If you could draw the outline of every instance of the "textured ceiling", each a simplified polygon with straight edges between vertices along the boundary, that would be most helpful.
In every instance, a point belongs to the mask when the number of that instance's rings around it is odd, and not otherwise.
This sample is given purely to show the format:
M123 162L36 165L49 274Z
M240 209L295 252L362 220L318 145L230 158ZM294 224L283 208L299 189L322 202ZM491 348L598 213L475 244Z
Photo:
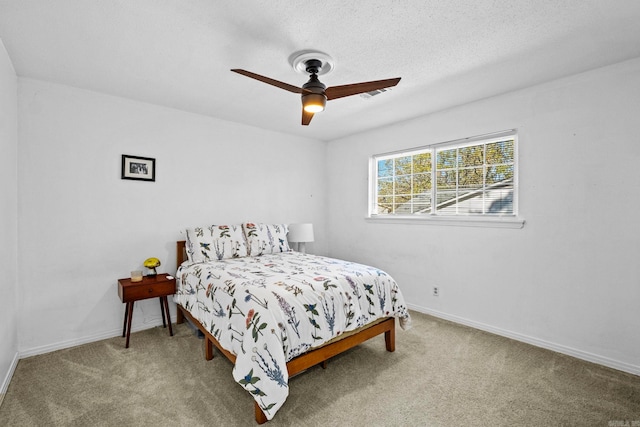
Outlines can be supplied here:
M640 0L357 0L347 3L341 0L309 1L133 0L0 0L0 35L18 75L78 87L239 122L262 128L324 140L330 140L442 109L568 75L640 56ZM335 59L335 70L320 79L328 86L397 77L403 80L392 90L368 99L357 95L328 102L326 111L317 114L308 128L300 125L301 108L299 96L228 71L232 68L242 68L301 87L308 78L293 71L288 61L292 53L308 49L324 51Z

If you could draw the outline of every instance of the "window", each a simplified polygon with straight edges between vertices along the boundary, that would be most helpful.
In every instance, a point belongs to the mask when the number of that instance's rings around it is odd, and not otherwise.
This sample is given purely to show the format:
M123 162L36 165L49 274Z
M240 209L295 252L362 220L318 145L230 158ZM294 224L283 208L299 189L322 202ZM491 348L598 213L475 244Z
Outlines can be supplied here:
M515 216L517 212L516 147L518 135L513 131L428 146L394 153L372 156L370 211L370 217L417 216L440 216L444 217L477 216L487 217L496 216Z

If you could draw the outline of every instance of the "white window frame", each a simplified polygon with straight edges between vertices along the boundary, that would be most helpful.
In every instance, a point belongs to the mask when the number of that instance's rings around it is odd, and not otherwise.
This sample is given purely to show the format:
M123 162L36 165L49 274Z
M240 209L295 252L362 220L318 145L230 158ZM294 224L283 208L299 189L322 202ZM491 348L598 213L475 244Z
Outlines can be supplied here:
M376 222L405 223L413 224L418 223L433 225L446 225L515 228L523 228L525 220L518 215L519 184L518 175L518 157L519 144L517 130L512 129L504 131L434 144L386 153L371 155L369 162L369 177L368 220ZM432 186L431 201L436 200L436 173L437 151L449 148L460 148L504 140L506 137L514 140L513 214L458 214L454 215L435 212L424 214L375 214L375 207L377 203L377 175L378 161L386 158L413 155L421 152L430 151L432 164L431 168Z

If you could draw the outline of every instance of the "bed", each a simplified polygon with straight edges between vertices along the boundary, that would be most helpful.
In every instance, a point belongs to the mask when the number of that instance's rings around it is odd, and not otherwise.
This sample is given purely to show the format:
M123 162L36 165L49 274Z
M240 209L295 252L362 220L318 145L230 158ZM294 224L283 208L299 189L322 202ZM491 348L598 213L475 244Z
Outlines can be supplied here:
M177 324L186 318L204 334L205 359L212 360L214 346L234 364L233 378L253 396L256 421L261 424L272 418L285 401L289 393L288 378L320 363L324 368L328 359L384 332L386 349L392 353L395 349L395 318L404 330L410 326L410 317L399 288L390 276L377 268L340 260L292 251L286 241L287 225L246 223L232 225L215 225L186 229L186 240L177 241L177 287L174 299L178 308Z

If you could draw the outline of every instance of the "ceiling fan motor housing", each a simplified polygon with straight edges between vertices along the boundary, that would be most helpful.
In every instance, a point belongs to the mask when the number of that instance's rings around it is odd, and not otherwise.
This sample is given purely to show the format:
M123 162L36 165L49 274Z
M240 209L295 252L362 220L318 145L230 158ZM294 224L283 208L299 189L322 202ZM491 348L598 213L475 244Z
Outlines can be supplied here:
M322 61L321 61L317 59L310 59L306 61L305 62L305 68L308 73L313 74L317 74L321 71L322 67Z

